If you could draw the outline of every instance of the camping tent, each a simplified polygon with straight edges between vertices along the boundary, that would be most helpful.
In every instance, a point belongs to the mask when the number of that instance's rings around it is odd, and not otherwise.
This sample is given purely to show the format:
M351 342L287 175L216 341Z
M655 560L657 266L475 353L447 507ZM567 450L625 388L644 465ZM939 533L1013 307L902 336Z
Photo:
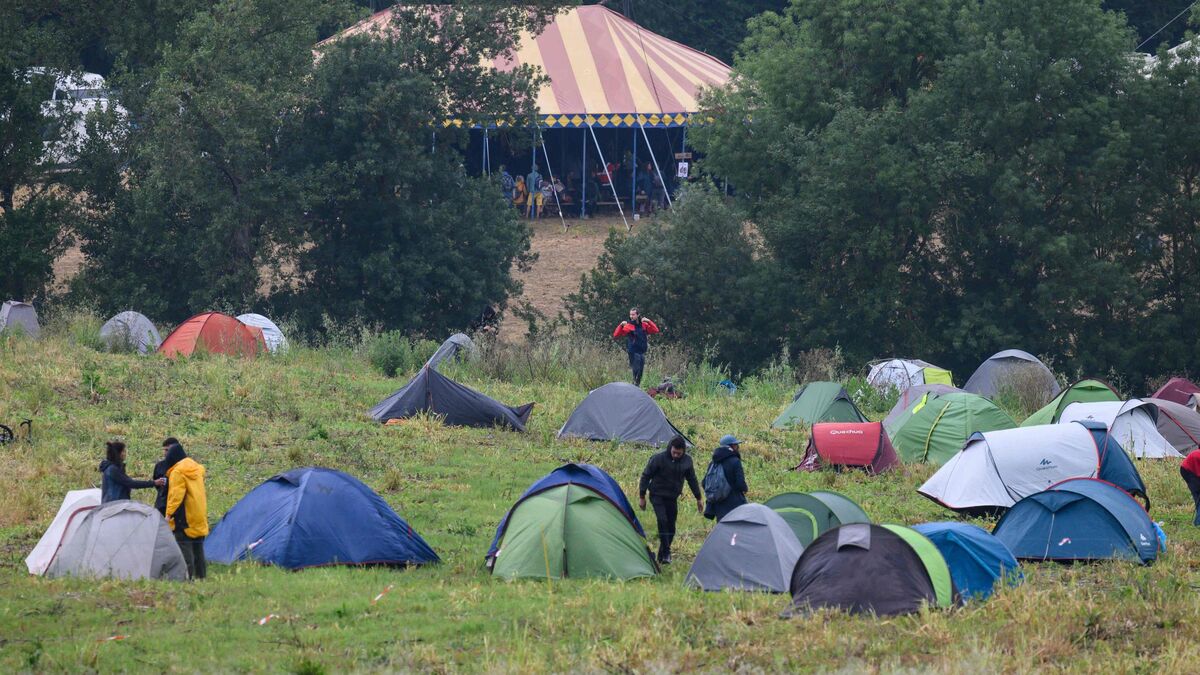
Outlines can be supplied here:
M20 331L25 335L32 338L38 338L40 334L40 328L37 313L33 305L23 302L10 300L5 302L0 308L0 333Z
M436 369L445 359L458 359L475 354L477 349L470 337L462 333L455 333L444 341L425 364L425 367Z
M216 312L209 312L193 316L174 329L163 341L157 352L168 357L183 356L191 356L197 349L210 353L217 353L235 356L255 356L261 350L261 342L254 332L235 318Z
M1008 508L1021 498L1040 491L1057 482L1074 477L1097 477L1115 484L1131 493L1146 497L1145 486L1133 463L1103 424L1086 421L1072 423L1020 428L973 434L961 452L947 462L918 489L921 494L953 510L969 514L992 513Z
M1095 379L1084 379L1076 382L1060 392L1055 398L1046 405L1032 414L1021 423L1022 427L1059 423L1063 411L1068 405L1078 402L1088 403L1106 401L1118 401L1122 400L1119 394L1106 383Z
M1096 421L1106 425L1111 436L1133 457L1148 458L1181 457L1180 453L1159 433L1157 425L1158 409L1153 404L1136 399L1128 401L1085 403L1072 403L1064 409L1061 415L1060 424L1086 420Z
M1019 350L1006 350L997 353L990 357L979 366L963 387L965 391L992 398L1001 392L1005 387L1025 384L1027 379L1030 384L1040 384L1045 390L1045 400L1057 395L1061 389L1050 370L1037 358L1026 352Z
M103 504L86 512L78 526L64 542L46 570L46 577L70 576L129 579L153 578L157 579L186 580L188 576L187 568L180 548L162 515L151 506L131 500L119 500Z
M891 422L890 426L885 424L897 453L906 462L927 462L941 465L959 452L972 433L1009 429L1016 426L1010 417L989 400L978 395L963 392L944 394L927 394Z
M941 384L949 386L953 385L951 372L921 360L892 358L871 363L867 379L869 383L881 391L892 389L902 392L913 386L928 384Z
M772 428L783 429L800 424L809 425L819 422L868 422L867 418L859 411L843 387L835 382L811 382L799 388L792 402L772 423Z
M793 571L790 587L793 600L789 613L801 613L827 607L855 613L873 613L882 616L917 612L924 605L941 608L952 607L956 594L949 568L935 545L916 531L901 526L855 523L830 530L819 537L805 549Z
M162 341L160 334L152 322L145 316L135 311L126 310L116 314L103 324L100 330L100 337L110 351L119 350L136 351L141 354L151 353L158 349Z
M568 577L591 577L623 579L651 576L657 573L657 567L645 542L640 525L634 517L623 492L607 474L593 466L568 464L534 483L513 506L499 525L493 545L488 555L488 565L493 575L508 579L521 578L558 579Z
M789 526L775 511L761 504L749 503L737 507L718 522L703 544L687 574L685 584L709 591L726 589L783 593L788 590L792 570L804 549Z
M813 426L804 458L797 469L808 471L816 471L823 467L833 467L836 471L846 467L864 468L871 474L882 473L900 464L899 460L880 422L860 423L818 423Z
M1014 580L1020 577L1018 562L1011 551L999 540L990 533L974 525L957 522L936 522L916 525L912 528L933 542L947 563L956 588L964 599L985 599L991 595L998 580Z
M1184 378L1176 377L1171 379L1151 395L1151 398L1161 399L1188 406L1195 407L1195 396L1200 393L1200 386Z
M818 536L827 530L851 523L871 523L869 517L857 503L842 494L830 491L814 491L809 493L788 492L777 495L768 500L765 505L774 510L787 522L802 544L806 546Z
M269 353L287 349L288 343L286 337L278 326L269 318L263 315L255 313L248 313L237 316L237 320L248 326L260 329L263 336L264 343Z
M68 491L53 520L37 544L25 559L29 573L36 575L44 574L65 541L71 537L82 522L84 514L100 505L101 501L101 492L99 488Z
M1159 412L1157 422L1157 427L1160 434L1180 453L1185 454L1200 447L1200 414L1186 406L1162 399L1147 398L1142 400L1155 406Z
M623 382L613 382L592 390L575 409L558 433L559 439L572 437L603 441L618 441L647 444L655 447L664 446L674 437L683 435L668 419L656 402L637 386Z
M328 565L417 565L436 562L440 559L420 536L377 494L361 481L343 472L307 466L273 476L252 490L236 503L213 528L205 543L205 555L212 561L228 564L247 559L291 569Z
M1067 480L1020 500L1007 512L994 529L994 535L1020 559L1063 562L1081 560L1123 559L1144 563L1153 562L1157 556L1159 544L1156 530L1146 511L1122 489L1100 480L1081 478Z
M510 407L441 375L437 370L425 367L404 386L375 406L370 412L372 417L381 422L410 417L420 412L430 412L441 417L446 425L480 427L502 426L523 432L534 405L530 403L519 407Z
M926 394L963 393L961 389L949 385L939 384L926 384L913 386L901 392L896 402L883 421L886 430L893 429L896 420L910 409Z

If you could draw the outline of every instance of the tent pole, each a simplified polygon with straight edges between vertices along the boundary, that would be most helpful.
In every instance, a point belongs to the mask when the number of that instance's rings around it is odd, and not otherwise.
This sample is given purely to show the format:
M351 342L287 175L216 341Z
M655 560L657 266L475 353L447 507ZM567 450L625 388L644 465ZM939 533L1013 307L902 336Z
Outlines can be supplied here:
M637 208L636 198L637 190L637 175L638 171L637 152L637 131L632 129L633 133L632 167L630 167L631 173L631 211L636 212ZM649 199L649 194L646 198Z
M482 156L484 172L485 175L490 176L490 164L488 155L489 153L488 130L486 124L483 128L483 142L484 140Z
M644 138L648 146L648 151L652 159L657 174L665 196L668 202L669 207L673 212L673 205L667 185L661 171L655 155L652 149L647 135L643 125L639 122L640 127Z
M587 134L581 129L582 146L580 182L581 187L580 210L580 218L583 219L587 217L586 208L586 193L588 181L587 168L587 153L588 147L586 142L587 138Z
M631 231L631 226L625 216L620 200L613 183L612 177L608 169L607 164L600 147L592 125L587 125L595 145L600 160L604 168L608 182L623 221L627 229L627 232Z
M554 188L554 175L548 159L549 156L545 144L543 135L541 142L543 152L543 156L546 160L546 167L551 180L552 190L555 199L556 205L562 224L564 233L567 232L567 226L565 222L565 218L562 211L561 203L559 199L558 190Z

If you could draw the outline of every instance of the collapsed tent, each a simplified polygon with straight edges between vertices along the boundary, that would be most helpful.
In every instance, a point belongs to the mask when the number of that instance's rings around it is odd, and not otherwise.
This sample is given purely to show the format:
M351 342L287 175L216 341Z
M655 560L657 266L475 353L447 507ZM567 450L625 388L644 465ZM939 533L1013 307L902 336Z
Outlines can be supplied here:
M1024 427L1058 423L1065 408L1073 403L1088 403L1108 401L1121 401L1121 396L1106 383L1096 379L1084 379L1076 382L1060 392L1052 401L1031 415L1020 424Z
M1146 511L1126 492L1102 480L1080 478L1067 480L1020 500L1007 512L994 529L994 535L1020 559L1063 562L1085 560L1122 559L1143 563L1153 562L1158 555L1159 542L1156 530Z
M36 310L31 304L19 301L10 300L5 302L0 308L0 333L21 333L28 337L37 339L40 335L40 327Z
M68 576L100 578L187 580L188 572L182 553L164 517L151 506L131 500L120 500L103 504L86 512L78 526L64 542L46 570L46 576L52 578Z
M910 409L927 394L963 393L961 389L949 385L939 384L916 385L899 393L898 399L883 421L886 430L893 429L896 420Z
M1157 425L1158 409L1153 404L1135 399L1128 401L1085 403L1072 403L1062 411L1060 423L1089 420L1101 423L1107 426L1110 434L1128 454L1137 458L1162 458L1183 456L1159 433Z
M901 392L918 385L932 384L953 385L951 372L919 359L904 359L894 358L871 363L867 379L870 384L881 391L892 389Z
M956 522L936 522L916 525L912 528L932 541L942 555L948 567L955 586L963 599L985 599L991 595L998 580L1015 581L1020 578L1019 565L1013 554L1001 541L985 530L971 524Z
M1132 462L1104 425L1089 421L1020 428L973 434L963 450L948 461L918 489L919 493L952 510L973 515L998 512L1011 506L1022 498L1068 478L1081 477L1096 477L1114 484L1131 493L1147 498L1145 485Z
M115 315L103 324L100 330L100 337L109 351L135 351L141 354L151 353L158 349L162 341L160 334L152 322L142 314L135 311L124 311Z
M253 357L262 350L262 344L254 332L247 326L233 317L216 312L209 312L196 315L183 322L165 338L157 351L169 358L179 356L191 356L197 351L235 356Z
M846 467L866 469L868 473L878 474L897 466L900 462L880 422L860 423L818 423L813 426L804 458L797 469L807 471L816 471L824 467L831 467L839 471Z
M803 548L788 524L775 511L761 504L748 503L737 507L718 522L703 544L687 574L685 584L708 591L724 590L761 591L781 593L787 591L793 569L802 552Z
M794 569L790 586L793 602L787 614L801 614L824 608L840 609L854 614L869 613L884 616L917 612L924 606L947 608L954 604L956 592L948 566L935 545L922 535L907 527L859 523L842 526L824 533L805 549Z
M1151 398L1164 400L1195 408L1196 397L1200 392L1200 386L1184 378L1174 377L1169 380L1161 387L1151 395Z
M810 425L819 422L867 422L868 420L858 409L843 387L837 382L811 382L801 387L795 395L792 402L772 423L772 428L783 429L798 425Z
M990 357L979 366L963 387L965 391L987 397L992 399L1008 387L1039 386L1045 390L1045 400L1057 395L1062 390L1050 370L1038 359L1029 353L1019 350L1006 350L997 353Z
M1187 406L1162 399L1147 398L1142 400L1152 405L1158 409L1157 426L1158 431L1180 454L1186 454L1200 447L1200 414Z
M486 427L499 426L522 432L535 404L531 403L518 407L510 407L450 379L431 368L423 369L404 386L375 406L369 413L379 422L407 418L421 412L429 412L442 418L444 424L455 426Z
M488 555L488 566L493 575L508 579L523 578L552 579L590 577L613 579L629 579L656 575L658 569L627 499L614 480L598 468L588 465L567 465L534 483L513 506L499 525L493 545Z
M292 569L329 565L381 565L404 566L438 562L439 558L423 539L377 494L361 481L343 472L325 468L308 467L291 470L271 477L240 499L213 528L204 545L209 560L230 565L244 559Z
M776 495L763 504L776 511L789 525L801 543L806 546L822 533L845 524L871 522L868 516L858 504L844 495L831 491L815 491L808 493L789 492Z
M256 328L261 331L266 349L270 352L274 352L287 349L287 339L279 327L269 318L263 315L255 313L248 313L237 316L237 320L249 327Z
M425 364L425 367L436 369L445 359L452 359L456 360L474 355L477 349L470 337L462 333L455 333L445 340L438 348Z
M558 438L580 438L599 441L616 441L647 444L656 447L664 446L674 437L683 435L668 419L656 402L649 395L633 384L622 382L613 382L592 390L571 414L558 433Z
M1009 429L1017 426L1010 417L989 400L978 395L962 392L943 394L926 394L909 409L893 420L892 425L887 427L897 454L906 462L924 462L942 464L958 453L973 433Z
M101 504L101 492L99 488L68 491L50 525L34 548L25 559L29 573L36 575L44 574L66 540L71 537L83 521L83 515Z

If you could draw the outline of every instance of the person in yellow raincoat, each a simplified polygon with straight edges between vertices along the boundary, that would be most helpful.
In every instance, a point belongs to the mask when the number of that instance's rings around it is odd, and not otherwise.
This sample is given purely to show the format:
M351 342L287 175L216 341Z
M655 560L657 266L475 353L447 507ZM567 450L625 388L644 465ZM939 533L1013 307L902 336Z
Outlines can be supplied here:
M181 445L177 442L168 448L165 460L166 465L167 491L165 515L185 560L191 579L202 579L206 577L206 560L204 552L204 540L209 532L204 478L205 468L187 455Z

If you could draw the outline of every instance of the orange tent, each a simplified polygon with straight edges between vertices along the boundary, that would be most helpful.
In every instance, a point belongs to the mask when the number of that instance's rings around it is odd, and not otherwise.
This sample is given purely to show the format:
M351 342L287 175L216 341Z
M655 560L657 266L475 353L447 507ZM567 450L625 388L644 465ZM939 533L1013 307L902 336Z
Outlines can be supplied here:
M260 351L266 351L261 332L256 336L248 327L232 317L216 312L210 312L194 316L182 323L163 340L158 352L168 357L190 356L198 349L211 353L245 356L254 356Z

